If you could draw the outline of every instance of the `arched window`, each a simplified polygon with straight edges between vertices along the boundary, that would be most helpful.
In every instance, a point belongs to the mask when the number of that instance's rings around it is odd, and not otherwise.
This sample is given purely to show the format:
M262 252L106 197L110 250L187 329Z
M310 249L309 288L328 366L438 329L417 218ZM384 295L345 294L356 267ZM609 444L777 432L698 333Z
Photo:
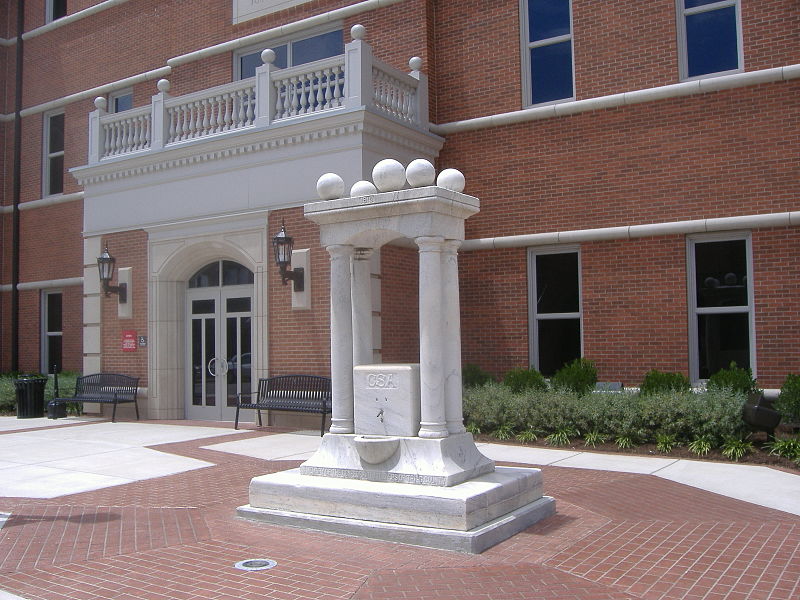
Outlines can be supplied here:
M253 284L254 280L253 272L241 265L235 262L226 260L220 260L209 264L197 271L189 280L189 288L198 288Z

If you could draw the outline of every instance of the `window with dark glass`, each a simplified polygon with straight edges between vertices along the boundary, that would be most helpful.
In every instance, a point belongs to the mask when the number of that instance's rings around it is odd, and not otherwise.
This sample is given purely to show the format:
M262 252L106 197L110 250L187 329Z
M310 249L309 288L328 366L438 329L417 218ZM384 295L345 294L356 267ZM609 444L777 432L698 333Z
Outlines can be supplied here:
M269 47L276 53L276 58L273 64L280 69L299 65L343 54L344 50L344 42L342 29L325 33L297 40L292 40L274 45ZM261 55L262 49L244 54L238 55L238 76L240 80L255 76L255 70L262 64Z
M680 14L679 19L682 47L682 77L689 78L741 69L740 58L741 41L738 20L739 0L679 0Z
M46 19L48 23L66 16L67 12L67 0L47 0Z
M692 371L696 379L706 379L721 369L729 366L732 362L743 368L752 368L750 352L751 340L751 301L747 239L734 239L713 241L695 241L693 245L693 279L691 285L693 292L693 325L696 338L696 347L692 350L695 358Z
M216 261L207 265L196 272L189 280L188 288L194 288L212 287L251 284L254 284L254 276L253 272L238 263L231 261L224 260L222 261Z
M523 60L527 74L527 104L537 104L555 101L574 97L571 4L570 0L524 0L523 15L525 34L527 39Z
M60 113L45 117L45 151L44 196L63 193L64 165L64 114Z
M109 98L110 112L117 113L129 110L133 108L133 92L126 92L124 93L111 94Z
M553 253L532 253L530 258L531 280L531 298L532 326L531 339L533 364L544 376L551 376L566 364L581 356L581 315L578 253L574 251Z
M62 368L63 311L62 307L63 297L61 292L44 292L42 296L42 361L41 370L45 373L61 372Z

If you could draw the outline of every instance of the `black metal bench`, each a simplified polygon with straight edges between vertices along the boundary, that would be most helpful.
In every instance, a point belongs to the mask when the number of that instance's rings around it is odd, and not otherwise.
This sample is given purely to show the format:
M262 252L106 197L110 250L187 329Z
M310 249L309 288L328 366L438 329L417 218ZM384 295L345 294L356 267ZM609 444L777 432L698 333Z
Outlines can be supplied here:
M781 414L773 408L773 401L765 398L764 394L760 392L748 394L748 398L744 406L742 415L745 423L754 431L766 431L769 440L775 440L775 429L779 425L781 418Z
M255 393L242 393L237 396L237 402L235 422L235 429L238 429L240 409L254 409L258 411L258 425L262 427L261 410L278 410L321 414L321 435L324 435L325 416L331 413L331 378L309 375L283 375L267 378L259 378L258 389Z
M139 418L139 414L137 400L138 378L125 375L108 373L99 373L77 377L74 396L70 398L57 398L53 401L59 403L75 402L82 403L86 402L99 403L113 403L112 422L115 422L116 411L118 403L134 403L137 421Z

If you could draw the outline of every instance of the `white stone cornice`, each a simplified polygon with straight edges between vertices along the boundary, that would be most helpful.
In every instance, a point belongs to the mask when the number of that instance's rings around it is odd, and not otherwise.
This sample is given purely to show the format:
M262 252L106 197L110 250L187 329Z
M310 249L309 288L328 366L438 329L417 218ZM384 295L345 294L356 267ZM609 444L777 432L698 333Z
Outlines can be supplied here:
M429 156L437 155L444 142L443 138L397 122L379 114L361 108L354 110L343 110L300 119L290 119L272 124L267 128L253 127L232 132L172 144L161 150L148 150L103 160L98 164L74 168L69 170L82 186L135 177L203 163L210 163L234 157L276 150L283 150L319 141L365 134L404 148L415 154Z

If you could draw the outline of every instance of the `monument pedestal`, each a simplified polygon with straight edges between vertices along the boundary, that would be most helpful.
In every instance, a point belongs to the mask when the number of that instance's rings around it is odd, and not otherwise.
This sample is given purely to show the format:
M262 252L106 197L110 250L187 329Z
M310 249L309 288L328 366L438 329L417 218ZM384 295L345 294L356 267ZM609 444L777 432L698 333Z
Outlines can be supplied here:
M495 463L479 452L469 432L438 439L428 439L413 437L347 434L326 434L317 453L300 467L300 472L305 475L437 486L452 486L493 471Z
M304 475L300 468L253 478L250 487L250 504L236 509L240 517L272 523L477 554L555 513L555 503L552 498L542 495L542 477L539 469L498 467L494 471L448 487L336 478Z

